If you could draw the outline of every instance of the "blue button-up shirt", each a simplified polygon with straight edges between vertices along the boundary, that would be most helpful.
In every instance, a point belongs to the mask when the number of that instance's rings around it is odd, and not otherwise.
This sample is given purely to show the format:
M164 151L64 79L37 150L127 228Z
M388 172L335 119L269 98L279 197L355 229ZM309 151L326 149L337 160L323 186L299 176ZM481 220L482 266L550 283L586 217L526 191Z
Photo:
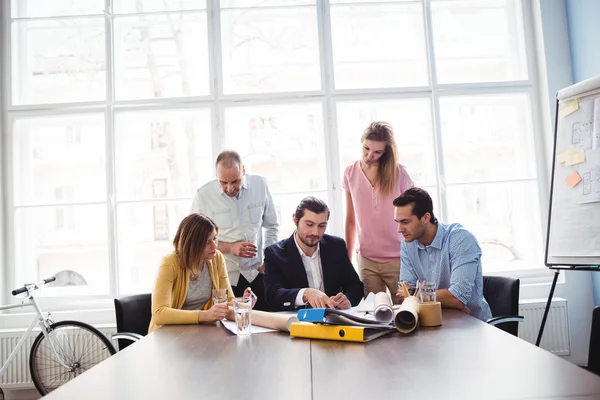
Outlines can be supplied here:
M483 296L483 284L481 258L482 252L474 235L465 229L459 224L444 224L438 223L435 237L430 245L424 246L416 240L409 243L401 242L401 268L400 279L411 286L415 286L417 280L437 283L437 289L446 289L471 310L473 316L485 321L491 317L491 312L488 304Z
M277 241L278 227L277 213L265 178L261 176L245 174L242 187L237 197L229 197L222 189L218 180L211 181L198 189L193 201L190 212L203 212L213 219L219 229L218 237L221 242L230 243L247 240L256 237L258 251L256 256L251 259L238 257L231 254L223 254L225 259L230 282L232 286L237 286L240 274L250 282L254 280L258 274L258 268L262 265L263 249ZM263 241L263 228L265 232Z

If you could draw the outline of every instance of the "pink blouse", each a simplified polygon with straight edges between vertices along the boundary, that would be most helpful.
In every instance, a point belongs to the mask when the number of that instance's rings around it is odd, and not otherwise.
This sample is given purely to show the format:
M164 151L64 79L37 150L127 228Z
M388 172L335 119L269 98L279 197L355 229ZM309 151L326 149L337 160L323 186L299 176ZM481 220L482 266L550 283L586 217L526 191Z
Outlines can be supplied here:
M405 191L415 185L403 165L398 165L398 178L395 191L391 194L385 196L380 194L377 186L373 187L360 166L359 160L345 169L342 185L343 189L351 194L357 223L358 243L357 251L363 256L376 262L386 262L392 259L400 258L400 247L402 240L402 235L397 232L397 224L394 220L394 211L393 200Z

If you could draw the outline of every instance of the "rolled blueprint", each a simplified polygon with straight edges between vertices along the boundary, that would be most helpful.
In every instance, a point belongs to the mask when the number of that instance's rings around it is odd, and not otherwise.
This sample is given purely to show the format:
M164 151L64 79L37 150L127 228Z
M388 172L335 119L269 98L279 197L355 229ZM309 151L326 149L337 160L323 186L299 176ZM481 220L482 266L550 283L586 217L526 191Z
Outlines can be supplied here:
M385 292L380 292L375 295L374 300L374 316L375 320L385 322L391 322L394 318L394 314L392 308L392 303L389 295Z
M298 318L294 315L290 315L289 313L274 313L255 310L250 311L252 315L251 317L252 325L273 329L286 332L289 332L291 323L298 322ZM231 307L226 317L226 318L233 321L235 320L233 309Z
M413 331L416 327L418 323L419 319L418 309L419 303L417 299L413 296L405 298L402 304L395 315L394 320L394 324L397 330L402 333L409 333Z

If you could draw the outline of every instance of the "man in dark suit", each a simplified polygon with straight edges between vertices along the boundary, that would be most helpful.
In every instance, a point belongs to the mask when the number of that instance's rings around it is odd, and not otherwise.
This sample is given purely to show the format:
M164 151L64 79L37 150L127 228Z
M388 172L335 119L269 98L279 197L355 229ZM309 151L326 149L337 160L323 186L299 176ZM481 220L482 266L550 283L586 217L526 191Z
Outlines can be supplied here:
M291 310L309 305L316 309L325 307L343 309L347 309L358 304L363 296L363 285L348 257L345 241L341 238L325 234L330 213L326 204L321 200L314 197L306 197L300 202L293 217L297 229L290 237L265 248L265 295L268 308L273 311Z

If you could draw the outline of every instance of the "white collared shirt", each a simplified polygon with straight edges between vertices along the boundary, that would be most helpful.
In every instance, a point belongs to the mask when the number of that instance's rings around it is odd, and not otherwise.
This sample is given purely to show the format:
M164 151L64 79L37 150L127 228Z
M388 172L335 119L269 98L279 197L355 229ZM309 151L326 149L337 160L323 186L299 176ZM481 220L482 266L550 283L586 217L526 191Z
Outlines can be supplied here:
M298 243L297 233L294 233L294 240L301 257L307 276L309 288L317 289L324 293L324 287L322 273L322 268L320 256L320 245L318 242L316 250L312 256L307 256ZM305 304L302 300L306 288L302 288L298 293L295 303L296 306L301 306Z
M229 197L222 189L218 180L211 181L198 189L193 201L190 212L203 212L213 219L219 229L218 235L219 241L226 243L232 243L246 240L250 237L256 237L257 254L253 259L236 257L232 254L223 254L225 259L230 282L232 286L237 286L240 274L251 283L258 274L258 268L262 265L263 249L277 241L278 228L277 213L265 178L261 176L245 174L243 185L237 197ZM263 239L263 229L265 230Z

